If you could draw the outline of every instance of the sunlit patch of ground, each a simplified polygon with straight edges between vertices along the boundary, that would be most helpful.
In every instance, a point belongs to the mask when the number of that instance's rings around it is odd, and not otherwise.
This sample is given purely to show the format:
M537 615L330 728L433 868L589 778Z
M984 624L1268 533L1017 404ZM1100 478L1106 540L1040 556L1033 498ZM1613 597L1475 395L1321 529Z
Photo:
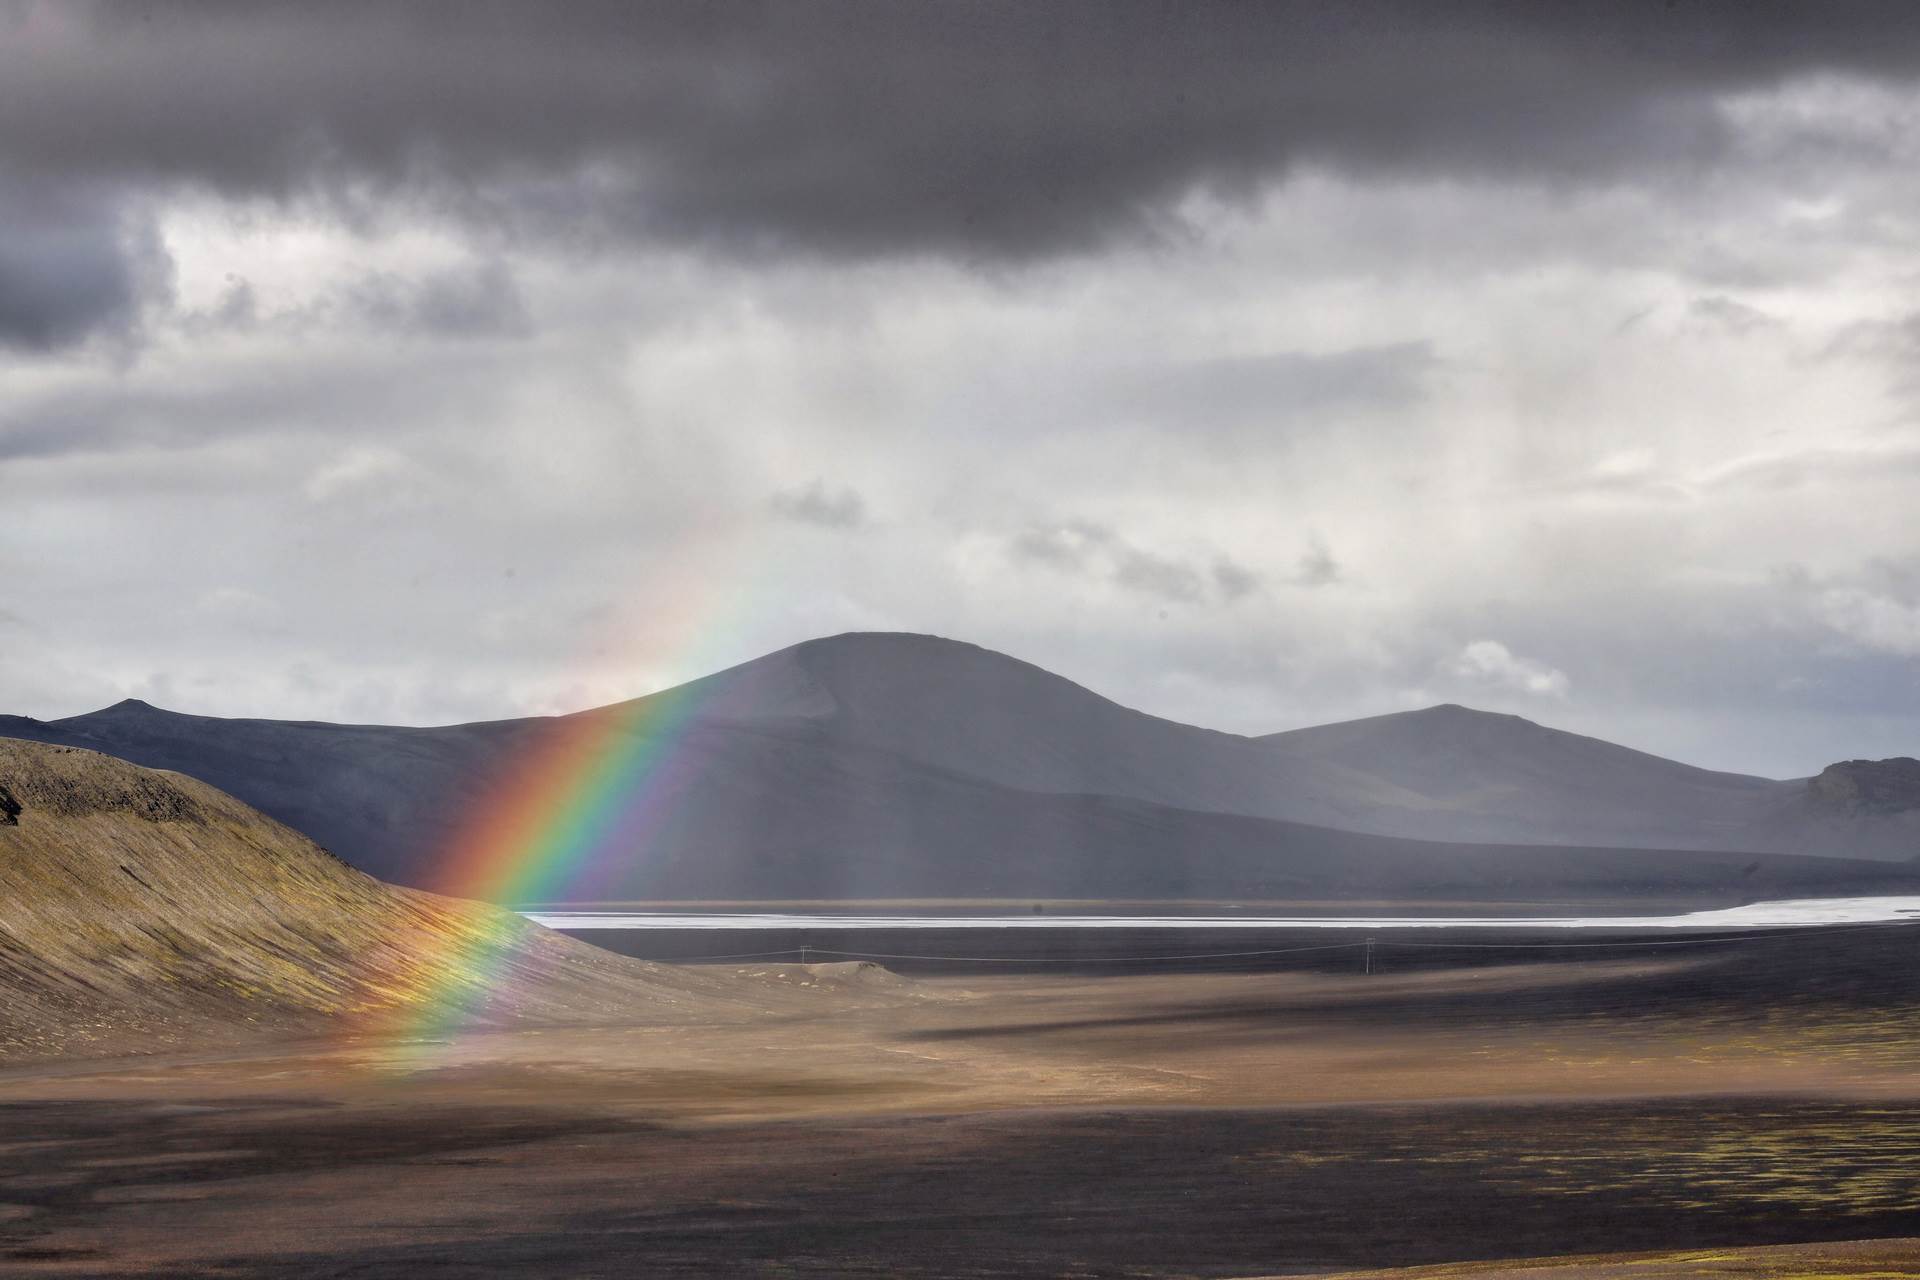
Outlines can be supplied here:
M1907 1280L1920 1275L1920 1238L1843 1241L1819 1244L1632 1254L1577 1256L1497 1262L1475 1262L1371 1272L1349 1272L1325 1280Z

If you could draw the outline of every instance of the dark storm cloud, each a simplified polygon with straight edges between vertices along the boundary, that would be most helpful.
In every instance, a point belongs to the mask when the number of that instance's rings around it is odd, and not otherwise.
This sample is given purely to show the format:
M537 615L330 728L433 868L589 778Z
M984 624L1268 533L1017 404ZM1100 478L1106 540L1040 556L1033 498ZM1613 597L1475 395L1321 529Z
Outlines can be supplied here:
M67 346L103 331L122 331L132 324L143 296L165 285L165 254L138 220L118 212L111 198L67 189L60 183L10 183L0 169L0 346L43 352Z
M1101 3L434 4L16 5L0 48L0 153L19 173L108 175L202 184L231 196L328 194L347 201L402 189L482 218L759 250L795 250L853 257L922 252L1005 260L1079 249L1159 225L1177 200L1199 189L1233 198L1306 163L1351 171L1609 181L1657 170L1688 172L1737 157L1736 137L1714 97L1814 71L1909 77L1920 63L1920 7L1894 3L1350 3L1330 6Z

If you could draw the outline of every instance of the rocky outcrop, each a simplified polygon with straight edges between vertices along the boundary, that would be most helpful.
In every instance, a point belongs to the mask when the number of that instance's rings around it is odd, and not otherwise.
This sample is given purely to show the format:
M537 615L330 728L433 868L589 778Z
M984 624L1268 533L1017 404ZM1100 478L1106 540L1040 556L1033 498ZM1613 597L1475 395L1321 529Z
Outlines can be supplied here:
M161 771L114 768L93 763L107 758L78 748L47 747L47 764L67 756L61 767L17 768L9 774L8 785L0 785L0 823L16 824L20 813L30 810L60 818L114 812L150 822L197 822L205 819L201 808L187 789L195 784Z
M1810 798L1817 807L1828 812L1851 816L1888 815L1920 810L1920 758L1897 757L1878 761L1854 760L1830 765L1808 783Z

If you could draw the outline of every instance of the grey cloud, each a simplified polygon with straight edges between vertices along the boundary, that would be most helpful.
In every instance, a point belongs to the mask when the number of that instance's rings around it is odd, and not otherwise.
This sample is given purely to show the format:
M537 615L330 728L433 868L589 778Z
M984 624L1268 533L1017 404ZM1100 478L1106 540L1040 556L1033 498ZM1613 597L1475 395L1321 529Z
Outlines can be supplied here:
M848 487L830 488L817 478L804 486L775 493L769 500L769 505L775 513L790 521L838 530L854 529L866 521L866 505L860 494Z
M1259 576L1228 557L1222 556L1215 560L1212 569L1213 582L1226 600L1236 600L1252 593L1260 584Z
M1324 541L1316 537L1310 540L1308 548L1299 559L1296 572L1292 580L1297 585L1308 587L1319 587L1331 585L1341 581L1343 574L1342 568Z
M479 215L754 250L796 250L851 257L927 252L1003 260L1086 248L1119 235L1155 231L1191 192L1241 196L1303 164L1382 173L1508 176L1561 183L1698 169L1744 158L1718 98L1811 72L1909 77L1920 63L1920 10L1897 3L1426 3L1380 0L1331 7L1130 3L908 5L872 0L807 5L674 3L300 4L29 7L0 46L0 151L18 170L183 181L242 197L330 192L344 200L365 184L408 191Z
M1109 408L1114 414L1143 414L1165 422L1249 427L1283 422L1298 416L1342 409L1395 407L1416 401L1425 394L1425 381L1438 362L1428 343L1415 342L1347 349L1328 353L1284 352L1203 360L1167 366L1124 378Z
M1739 337L1763 330L1778 327L1781 321L1761 310L1724 295L1712 295L1695 298L1688 306L1687 317L1695 327L1706 331L1724 333Z
M1791 452L1732 460L1701 480L1701 487L1710 490L1790 490L1813 485L1830 486L1840 483L1890 482L1897 484L1910 483L1909 477L1920 472L1920 448L1810 448Z
M1118 544L1113 550L1112 580L1126 589L1181 603L1196 603L1203 597L1204 580L1200 572L1192 566L1132 547Z
M1008 540L1007 548L1012 559L1109 583L1128 591L1175 603L1196 604L1212 599L1231 603L1258 588L1259 576L1225 555L1195 561L1141 547L1104 526L1082 519L1055 524L1031 526Z
M502 260L491 259L403 274L391 271L370 271L321 291L303 304L280 310L267 310L250 280L230 275L218 300L211 307L181 313L176 317L183 330L197 337L219 332L276 330L294 336L325 328L460 340L464 339L524 337L533 331L533 320L513 271Z
M207 310L188 313L180 318L187 331L198 335L211 331L253 328L260 320L260 308L257 294L250 282L238 276L230 276L218 302Z
M1920 557L1900 558L1874 557L1847 573L1814 574L1802 566L1786 566L1773 575L1779 594L1797 620L1825 633L1856 652L1909 659L1920 657Z
M1837 357L1861 357L1908 361L1920 358L1920 311L1893 318L1855 322L1843 328L1828 346L1824 354Z
M1859 359L1880 363L1887 371L1889 389L1894 396L1907 401L1920 400L1920 310L1891 318L1856 322L1841 329L1822 353L1825 358Z
M1711 486L1712 480L1698 481L1663 470L1650 459L1626 458L1610 460L1569 473L1548 476L1528 485L1520 491L1525 495L1559 501L1571 499L1591 502L1672 505L1693 502L1699 497L1699 486Z
M1059 569L1083 570L1093 554L1111 544L1113 535L1101 526L1082 521L1070 521L1059 525L1035 525L1014 536L1009 543L1009 551L1015 559L1044 565Z
M269 439L382 437L472 420L497 398L503 373L494 362L467 356L456 346L445 356L416 354L401 363L362 350L336 359L320 359L292 348L238 369L209 370L204 378L129 376L64 383L0 402L0 461L55 458L143 449L185 450L238 438Z
M348 288L344 300L348 311L381 328L453 338L519 336L531 330L531 320L514 277L504 264L496 261L430 273L414 280L383 272L369 275Z

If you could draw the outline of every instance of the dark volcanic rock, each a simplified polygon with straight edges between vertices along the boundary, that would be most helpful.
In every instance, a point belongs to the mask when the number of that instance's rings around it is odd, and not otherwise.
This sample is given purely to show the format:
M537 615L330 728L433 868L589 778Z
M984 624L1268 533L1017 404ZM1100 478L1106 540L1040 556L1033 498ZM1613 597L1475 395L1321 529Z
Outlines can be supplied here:
M1878 761L1854 760L1830 765L1808 783L1811 796L1818 805L1833 811L1849 814L1890 814L1920 810L1920 758L1897 757Z

